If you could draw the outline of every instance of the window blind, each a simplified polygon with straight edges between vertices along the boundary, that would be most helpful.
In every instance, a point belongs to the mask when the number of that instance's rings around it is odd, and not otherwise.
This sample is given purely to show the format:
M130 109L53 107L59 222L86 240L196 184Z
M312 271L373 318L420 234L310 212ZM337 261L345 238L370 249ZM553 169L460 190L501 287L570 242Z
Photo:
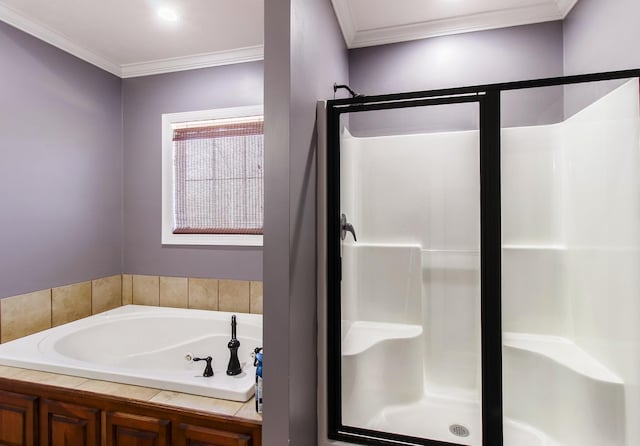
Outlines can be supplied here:
M264 131L263 116L238 119L228 119L175 126L173 130L174 180L174 234L262 234L264 214L263 168L264 150L263 135Z

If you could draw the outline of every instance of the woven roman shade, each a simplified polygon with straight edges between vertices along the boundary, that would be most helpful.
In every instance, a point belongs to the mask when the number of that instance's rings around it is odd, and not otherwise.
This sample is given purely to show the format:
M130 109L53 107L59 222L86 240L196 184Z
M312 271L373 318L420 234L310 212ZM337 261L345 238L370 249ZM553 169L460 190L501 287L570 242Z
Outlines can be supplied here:
M263 135L264 131L263 116L257 117L209 121L205 124L198 123L173 129L174 199L174 234L262 234L264 209L263 176Z

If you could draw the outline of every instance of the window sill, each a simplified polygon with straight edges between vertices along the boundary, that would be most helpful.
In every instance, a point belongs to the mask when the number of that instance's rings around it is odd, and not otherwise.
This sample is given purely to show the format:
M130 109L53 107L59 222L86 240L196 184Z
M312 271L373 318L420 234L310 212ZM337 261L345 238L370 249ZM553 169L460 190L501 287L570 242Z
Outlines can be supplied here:
M177 234L169 233L162 236L162 245L189 245L212 246L263 246L263 235L257 235L222 234Z

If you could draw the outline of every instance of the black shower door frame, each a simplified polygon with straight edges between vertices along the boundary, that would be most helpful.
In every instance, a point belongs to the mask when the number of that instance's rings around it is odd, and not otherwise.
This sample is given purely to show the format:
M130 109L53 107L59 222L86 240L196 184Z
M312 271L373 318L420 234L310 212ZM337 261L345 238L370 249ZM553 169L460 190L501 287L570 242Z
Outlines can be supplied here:
M501 151L501 92L640 77L640 69L627 70L456 88L372 96L357 96L353 98L327 101L327 178L327 265L327 415L329 439L373 446L460 446L456 444L349 426L342 423L341 336L341 286L342 272L340 244L340 116L348 113L476 102L479 106L480 126L480 240L481 342L482 446L503 446L501 286Z

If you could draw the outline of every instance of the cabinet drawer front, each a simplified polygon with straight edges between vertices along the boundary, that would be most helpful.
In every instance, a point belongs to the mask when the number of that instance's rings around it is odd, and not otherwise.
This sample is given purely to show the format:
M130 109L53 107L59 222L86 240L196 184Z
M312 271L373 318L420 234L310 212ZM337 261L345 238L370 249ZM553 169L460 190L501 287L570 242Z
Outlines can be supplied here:
M40 405L40 437L42 446L100 446L100 410L77 405L44 399Z
M176 446L252 446L252 441L250 435L235 432L231 432L191 425L183 423L179 425L176 437Z
M36 440L35 431L36 423L36 404L37 398L30 396L17 394L5 391L0 391L0 445L17 446L36 446Z
M119 412L107 412L105 417L106 419L106 446L169 446L169 434L170 422L164 419L142 416Z

